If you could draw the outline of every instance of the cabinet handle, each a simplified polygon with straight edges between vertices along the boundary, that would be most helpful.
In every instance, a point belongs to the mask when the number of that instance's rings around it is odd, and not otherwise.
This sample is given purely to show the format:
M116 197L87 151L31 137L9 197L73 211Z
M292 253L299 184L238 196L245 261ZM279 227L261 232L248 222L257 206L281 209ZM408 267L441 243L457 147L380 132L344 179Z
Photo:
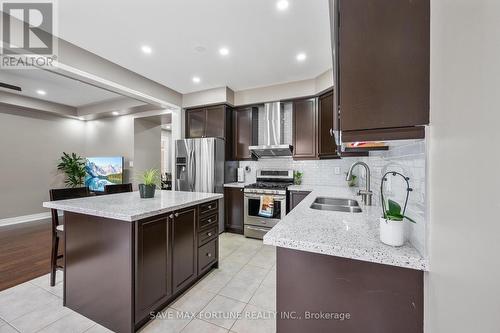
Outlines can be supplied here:
M335 136L333 134L333 130L331 127L329 131L331 137Z
M207 253L206 256L211 257L213 255L211 253Z
M209 204L208 209L211 209L213 207L210 205Z
M171 213L169 216L170 219L173 219L174 217L173 213L172 215Z
M208 237L212 236L212 234L210 231L208 234L207 232L207 236L210 236Z
M177 217L180 215L177 213L175 213L174 216Z
M210 219L208 219L207 222L210 223L213 221Z

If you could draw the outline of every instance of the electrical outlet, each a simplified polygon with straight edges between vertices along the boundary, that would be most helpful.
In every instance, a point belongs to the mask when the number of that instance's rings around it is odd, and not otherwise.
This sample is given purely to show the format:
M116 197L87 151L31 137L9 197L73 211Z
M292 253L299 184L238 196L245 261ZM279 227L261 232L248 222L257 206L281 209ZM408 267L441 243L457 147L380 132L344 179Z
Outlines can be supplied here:
M134 161L129 161L129 167L132 168L133 168L134 163L132 162Z
M340 175L341 171L341 168L339 167L335 167L334 170L335 175Z

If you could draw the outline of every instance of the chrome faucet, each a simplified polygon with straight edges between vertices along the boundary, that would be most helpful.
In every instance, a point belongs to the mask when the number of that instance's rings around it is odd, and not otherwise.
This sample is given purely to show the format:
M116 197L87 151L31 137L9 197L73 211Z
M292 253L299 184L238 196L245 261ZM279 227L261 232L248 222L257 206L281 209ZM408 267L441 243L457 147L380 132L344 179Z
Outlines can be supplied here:
M366 163L359 161L352 164L347 174L346 179L348 181L352 180L352 173L354 168L358 165L360 165L364 167L366 172L366 183L365 190L359 190L357 195L361 195L364 203L366 205L372 206L372 200L373 192L371 191L370 184L370 169L369 167Z

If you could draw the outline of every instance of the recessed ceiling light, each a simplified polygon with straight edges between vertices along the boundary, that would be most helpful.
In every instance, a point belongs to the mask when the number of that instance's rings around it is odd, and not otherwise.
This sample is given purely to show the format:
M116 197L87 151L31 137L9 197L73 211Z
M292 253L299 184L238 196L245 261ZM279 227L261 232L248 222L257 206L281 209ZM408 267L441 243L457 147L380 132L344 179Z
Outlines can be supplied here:
M301 62L305 60L306 60L307 56L305 53L298 53L296 57L297 61Z
M225 56L229 54L229 49L225 47L223 47L219 49L219 51L220 55Z
M46 95L46 91L42 90L37 90L36 93L43 96Z
M201 81L200 77L194 76L192 79L193 82L196 83L200 83Z
M289 6L289 2L286 0L281 0L276 3L276 5L277 9L281 11L282 11L286 10Z
M112 115L117 116L121 113L118 113L120 112L114 111L113 110Z
M152 49L151 47L147 45L143 45L141 48L142 52L146 54L150 54L152 53Z

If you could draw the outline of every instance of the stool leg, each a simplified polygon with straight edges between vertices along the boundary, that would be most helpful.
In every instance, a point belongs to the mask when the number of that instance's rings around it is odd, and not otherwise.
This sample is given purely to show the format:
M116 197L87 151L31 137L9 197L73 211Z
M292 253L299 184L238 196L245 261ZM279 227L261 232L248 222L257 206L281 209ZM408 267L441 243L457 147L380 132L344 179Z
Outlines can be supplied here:
M55 286L56 275L57 263L58 249L59 241L59 237L57 236L53 236L52 244L51 263L50 284L51 287Z

